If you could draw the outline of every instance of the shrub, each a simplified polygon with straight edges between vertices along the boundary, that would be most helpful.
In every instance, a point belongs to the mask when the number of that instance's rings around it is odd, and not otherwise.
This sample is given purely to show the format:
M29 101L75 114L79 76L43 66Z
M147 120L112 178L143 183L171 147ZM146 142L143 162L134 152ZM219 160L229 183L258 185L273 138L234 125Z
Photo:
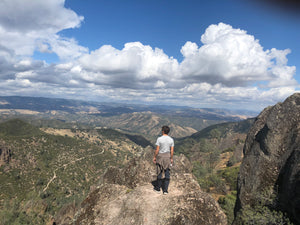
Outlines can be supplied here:
M253 206L247 205L242 208L237 214L236 221L237 221L242 224L249 225L259 224L262 225L290 225L292 224L289 220L287 216L282 212L274 209L274 204L273 204L276 200L276 194L275 194L273 189L271 187L270 189L266 189L260 192L261 193L256 193L257 198Z
M239 167L231 167L227 168L223 171L221 172L221 176L225 179L226 183L230 186L230 190L236 190L237 184L237 178L239 170Z
M221 134L222 134L220 130L216 129L214 129L209 132L210 138L214 138L219 140L221 138Z
M262 205L258 205L254 207L247 206L238 213L237 218L236 220L241 224L250 225L254 225L258 224L263 225L292 225L292 224L286 216L280 211L271 210L271 209L266 206Z
M200 147L200 152L204 152L206 153L213 152L215 149L215 145L212 143L205 139L200 139L199 145Z
M232 224L232 223L234 219L234 210L236 199L236 191L233 191L233 192L225 196L221 196L218 200L218 202L222 208L227 217L228 224Z

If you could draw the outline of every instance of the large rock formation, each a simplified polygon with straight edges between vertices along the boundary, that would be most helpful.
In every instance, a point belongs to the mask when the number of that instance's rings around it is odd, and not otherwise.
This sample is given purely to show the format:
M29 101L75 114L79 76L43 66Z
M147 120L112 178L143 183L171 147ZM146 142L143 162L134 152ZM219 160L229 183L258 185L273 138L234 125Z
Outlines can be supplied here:
M288 97L283 103L279 103L274 106L266 108L257 118L249 132L244 147L244 158L240 168L240 173L238 179L238 193L235 211L236 215L240 213L246 208L254 208L258 205L263 205L272 210L279 210L286 213L291 220L297 224L300 224L300 92ZM236 218L236 224L241 224Z
M156 225L195 224L204 224L222 225L227 224L226 216L221 210L218 204L209 194L202 192L198 184L191 173L192 166L188 159L182 155L174 158L175 162L171 172L171 180L168 195L158 194L153 191L153 187L151 183L155 177L155 165L151 162L153 155L153 150L149 148L141 158L134 159L129 163L127 167L120 169L112 167L108 168L102 179L101 184L91 192L81 205L73 219L73 223L71 222L72 218L69 216L72 206L69 210L63 209L67 212L65 216L61 214L56 218L56 224L97 224L101 225L130 224Z
M3 165L8 164L11 160L11 156L12 154L10 148L8 148L2 144L0 144L0 168Z

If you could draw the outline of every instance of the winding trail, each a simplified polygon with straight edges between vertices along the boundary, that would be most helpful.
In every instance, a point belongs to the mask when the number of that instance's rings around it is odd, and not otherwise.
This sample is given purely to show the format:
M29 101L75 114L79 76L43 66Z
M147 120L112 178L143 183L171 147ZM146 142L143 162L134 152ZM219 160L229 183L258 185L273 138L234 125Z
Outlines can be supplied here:
M45 192L48 188L49 186L52 182L57 176L56 177L56 172L57 168L54 172L54 175L47 184L45 188L44 187L43 192Z
M64 167L65 170L67 166L71 164L73 164L77 162L87 158L89 157L93 157L104 153L104 149L99 153L94 154L79 158L80 159L76 159L66 164L64 164L61 166L57 168L53 171L53 176L49 181L46 186L43 190L42 192L45 192L48 188L51 183L57 178L56 171L61 168Z

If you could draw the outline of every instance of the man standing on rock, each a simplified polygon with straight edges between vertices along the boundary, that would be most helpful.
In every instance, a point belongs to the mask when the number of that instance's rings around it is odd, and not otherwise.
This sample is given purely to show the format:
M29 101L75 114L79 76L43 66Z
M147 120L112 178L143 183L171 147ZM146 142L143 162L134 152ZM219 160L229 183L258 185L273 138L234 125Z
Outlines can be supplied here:
M164 194L168 194L168 188L170 180L170 166L171 166L173 162L174 142L173 138L172 138L168 135L171 129L167 126L163 126L162 129L162 136L157 139L156 144L157 147L154 156L153 161L157 166L157 183L154 188L154 192L155 191L160 194L160 190L162 187L163 193ZM163 175L164 173L164 177L163 179Z

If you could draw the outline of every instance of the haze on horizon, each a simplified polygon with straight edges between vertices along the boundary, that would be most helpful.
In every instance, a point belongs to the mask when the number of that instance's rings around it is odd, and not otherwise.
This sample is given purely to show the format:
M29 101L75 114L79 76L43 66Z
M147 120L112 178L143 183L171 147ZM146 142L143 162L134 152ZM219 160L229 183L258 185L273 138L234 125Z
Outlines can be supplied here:
M11 95L79 99L83 100L175 105L209 108L245 109L255 111L283 100L290 95L299 91L300 76L296 69L300 64L299 28L300 23L299 10L299 3L291 11L290 7L274 7L269 3L261 4L257 2L230 0L226 2L218 0L212 2L202 1L160 1L156 0L149 2L133 0L128 1L114 0L110 1L42 0L38 1L2 0L0 4L0 95L6 96Z

